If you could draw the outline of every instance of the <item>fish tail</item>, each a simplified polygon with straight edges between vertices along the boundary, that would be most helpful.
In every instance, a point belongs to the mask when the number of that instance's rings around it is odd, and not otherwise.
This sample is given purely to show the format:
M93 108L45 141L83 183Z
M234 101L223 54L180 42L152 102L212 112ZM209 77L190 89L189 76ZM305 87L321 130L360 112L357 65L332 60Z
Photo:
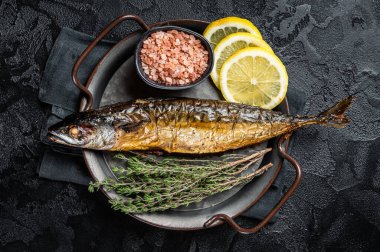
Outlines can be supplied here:
M324 124L331 127L338 128L342 128L346 126L347 124L351 122L351 121L345 114L355 98L354 96L348 96L327 110L318 115L318 120L320 124Z

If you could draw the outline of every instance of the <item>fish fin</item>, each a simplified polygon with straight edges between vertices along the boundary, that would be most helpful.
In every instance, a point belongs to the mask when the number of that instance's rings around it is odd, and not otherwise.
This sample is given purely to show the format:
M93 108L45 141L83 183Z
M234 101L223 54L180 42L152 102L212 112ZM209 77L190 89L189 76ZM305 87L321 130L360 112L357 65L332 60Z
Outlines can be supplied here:
M353 96L348 96L327 110L323 112L318 116L320 123L324 124L327 126L338 128L342 128L346 126L347 124L351 122L351 121L345 114L345 113L351 105L353 101L356 98Z

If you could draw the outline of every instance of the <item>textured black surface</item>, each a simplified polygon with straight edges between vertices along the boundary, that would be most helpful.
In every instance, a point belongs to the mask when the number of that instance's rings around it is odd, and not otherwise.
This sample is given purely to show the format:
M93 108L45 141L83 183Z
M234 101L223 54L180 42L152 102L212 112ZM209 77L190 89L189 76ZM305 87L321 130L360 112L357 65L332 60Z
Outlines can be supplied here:
M25 250L46 251L96 250L103 251L247 251L348 250L353 251L380 250L380 79L379 75L380 1L336 1L291 1L282 0L277 2L229 0L215 2L202 0L178 1L143 1L137 0L121 1L22 1L2 0L0 6L0 221L0 251L21 251ZM296 193L283 208L279 220L255 235L239 235L225 225L211 230L192 232L174 232L151 227L109 209L107 202L101 194L90 195L84 187L66 183L49 181L38 178L35 172L43 146L39 141L39 132L45 116L44 108L37 98L39 84L50 49L61 28L65 26L94 35L111 19L122 13L134 13L142 16L148 23L175 18L194 18L208 20L230 15L247 17L257 25L266 39L286 65L289 75L289 84L302 90L307 94L307 113L316 113L349 94L355 94L358 98L349 113L354 122L346 128L339 130L314 126L297 132L293 154L304 167L304 177ZM112 34L111 39L120 38L131 26L125 25ZM245 219L238 219L242 225L249 226L254 223ZM290 182L293 177L293 171L286 171L286 179Z

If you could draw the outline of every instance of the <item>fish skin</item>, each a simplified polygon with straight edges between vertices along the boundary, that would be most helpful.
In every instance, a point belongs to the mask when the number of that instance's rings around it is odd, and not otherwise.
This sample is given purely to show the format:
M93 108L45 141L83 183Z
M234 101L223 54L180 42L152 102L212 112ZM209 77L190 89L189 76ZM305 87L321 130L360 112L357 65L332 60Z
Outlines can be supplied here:
M288 127L295 127L289 124L290 118L279 113L252 107L245 105L212 100L181 99L171 100L139 100L134 103L135 111L129 109L128 117L136 118L141 115L146 120L142 120L140 126L131 130L125 130L124 126L116 129L118 137L114 146L111 150L139 150L160 149L167 152L188 153L204 153L221 152L230 149L234 149L257 143L262 142L279 134L278 130L272 131L276 127L281 127L277 122L282 123L287 122Z
M112 143L109 142L110 136L97 139L92 141L91 145L84 144L81 148L100 149L114 151L145 150L163 150L170 153L180 153L197 154L221 152L232 149L236 149L263 142L269 139L295 130L306 125L317 124L322 124L340 127L349 122L344 113L351 103L353 97L348 97L323 114L316 116L308 116L288 115L277 111L267 110L252 106L216 100L203 100L187 98L151 99L142 99L113 105L90 111L79 113L51 128L49 132L56 132L60 128L64 127L68 128L73 127L85 128L89 127L93 130L83 130L84 133L88 132L92 133L97 132L97 128L102 127L102 134L113 134ZM111 126L115 129L113 133L103 128Z

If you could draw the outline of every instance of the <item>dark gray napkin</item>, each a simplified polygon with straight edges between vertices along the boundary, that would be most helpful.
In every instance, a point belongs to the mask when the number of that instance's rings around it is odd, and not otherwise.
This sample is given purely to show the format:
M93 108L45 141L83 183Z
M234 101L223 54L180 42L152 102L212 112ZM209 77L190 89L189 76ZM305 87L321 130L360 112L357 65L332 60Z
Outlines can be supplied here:
M52 143L46 139L48 127L57 122L78 109L80 97L80 93L73 83L71 77L72 69L75 61L93 39L92 37L67 28L63 28L54 45L46 65L39 93L39 99L43 102L51 105L51 111L46 120L46 124L41 131L41 141L46 144L46 150L41 160L37 171L40 177L54 180L70 182L87 185L91 179L90 175L85 166L80 150L66 148ZM262 219L277 203L281 197L284 186L282 171L278 177L270 188L260 201L242 215L251 218ZM81 67L78 74L81 81L85 83L96 64L115 42L108 41L101 41L98 45L90 54ZM305 103L303 92L289 88L288 94L288 98L292 113L298 113L302 111ZM286 163L282 170L286 169Z
M72 80L72 69L75 62L80 55L94 38L85 34L78 32L68 28L63 28L55 42L48 59L45 68L39 91L39 100L52 106L44 126L41 130L40 140L47 145L37 170L40 177L54 180L71 182L80 184L87 185L90 180L90 176L85 166L84 161L81 155L81 150L62 147L47 140L47 128L63 119L65 117L78 109L80 98L80 92L75 86ZM116 42L103 40L99 43L86 58L78 72L78 76L82 83L86 82L92 70L103 56Z
M85 50L88 45L94 38L85 34L67 28L63 28L55 42L46 64L39 92L39 97L40 101L53 105L54 105L52 111L56 116L67 116L67 110L72 112L77 111L79 104L79 91L72 81L72 69L75 62L81 53ZM101 41L91 52L83 62L78 72L78 77L82 83L85 83L92 70L102 57L115 43L111 41Z

